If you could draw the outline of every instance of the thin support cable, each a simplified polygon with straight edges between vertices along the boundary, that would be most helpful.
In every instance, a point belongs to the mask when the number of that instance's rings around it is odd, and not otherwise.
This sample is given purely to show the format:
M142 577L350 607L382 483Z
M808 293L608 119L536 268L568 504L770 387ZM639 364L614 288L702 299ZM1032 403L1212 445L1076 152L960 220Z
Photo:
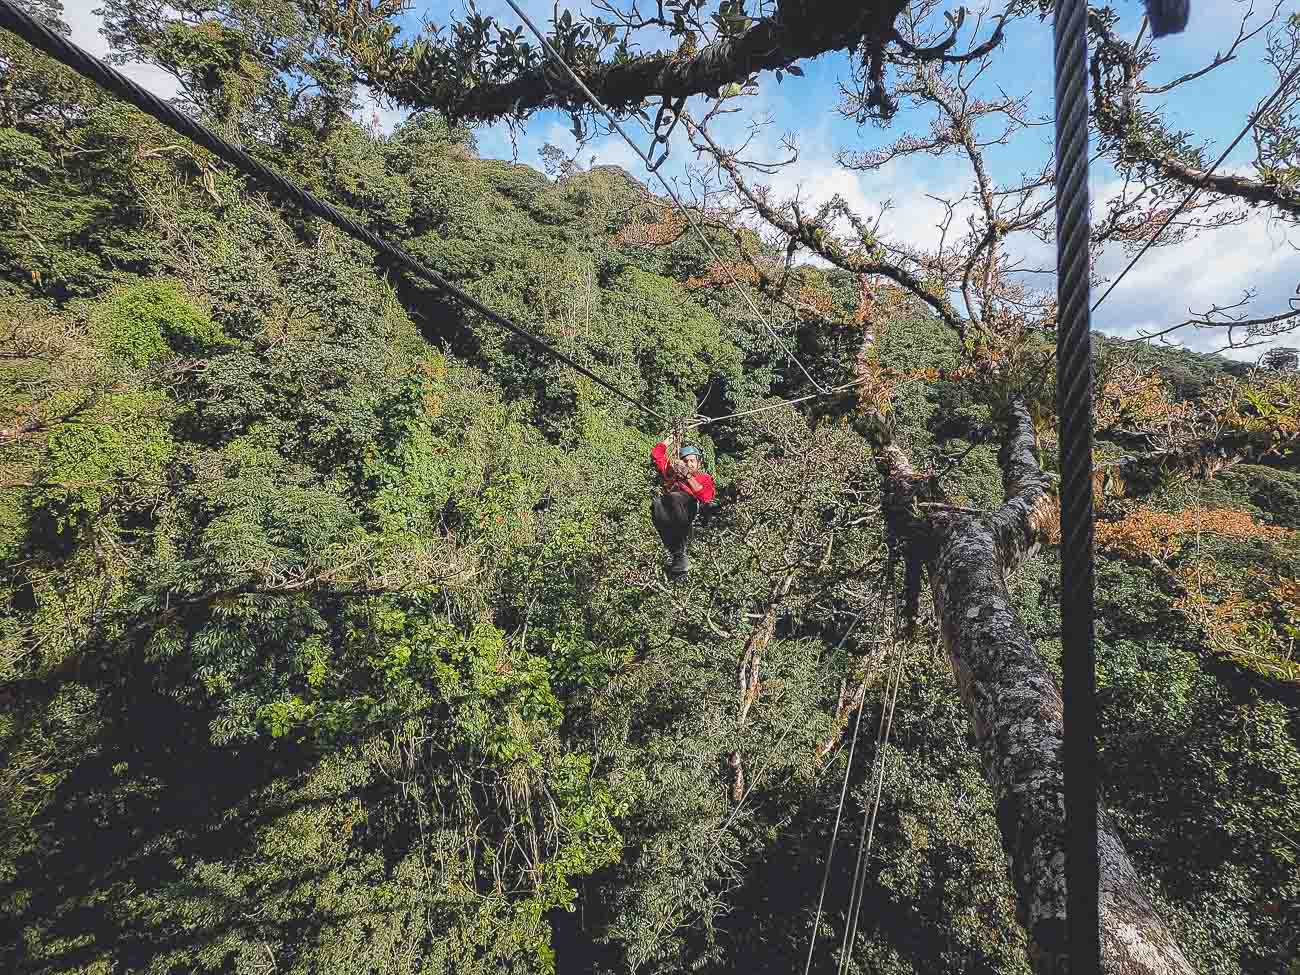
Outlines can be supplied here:
M373 234L340 211L292 183L114 69L28 14L9 0L0 0L0 26L164 125L204 147L257 182L296 202L302 209L322 219L420 277L495 324L520 337L535 348L570 367L629 404L655 418L667 422L668 418L622 391L563 352L499 314L455 286L402 249Z
M1057 350L1060 463L1061 550L1064 731L1063 762L1066 845L1066 898L1069 962L1071 975L1097 975L1100 971L1097 728L1094 629L1094 558L1092 364L1089 303L1088 86L1087 71L1086 0L1058 0L1054 26L1058 305Z
M682 429L694 429L728 420L735 419L782 409L807 401L841 393L870 382L873 377L867 377L856 379L832 388L822 393L814 393L735 413L717 417L696 419L684 424Z
M724 832L735 819L744 805L753 793L758 783L764 774L770 770L774 762L770 762L754 776L739 801L719 828L719 833ZM866 610L864 608L855 617L845 633L830 650L834 651L844 644L853 633ZM792 722L786 727L773 750L774 754L780 755L782 746L795 726ZM820 662L820 651L818 660Z
M894 656L887 680L873 761L875 787L870 810L864 813L860 835L854 874L850 887L850 897L838 970L841 975L846 975L851 959L852 950L859 924L867 877L866 866L869 862L874 840L875 827L882 796L886 757L903 669L903 652L897 641L897 599L894 590L894 563L891 558L888 573L888 591L891 604L889 638L889 647Z
M1300 65L1285 77L1273 93L1249 118L1245 126L1218 158L1206 171L1198 182L1148 239L1126 267L1090 309L1094 312L1155 243L1170 223L1177 217L1196 195L1203 190L1218 168L1251 130L1256 123L1300 76Z
M869 379L858 379L830 389L821 393L808 394L804 396L782 401L778 403L739 412L724 416L692 421L684 425L686 429L693 429L732 419L779 410L805 401L839 393L866 383Z
M864 867L869 863L874 844L874 838L883 792L883 786L893 721L903 672L904 655L901 648L895 650L895 669L892 690L887 707L886 722L883 740L879 749L875 792L871 809L865 847L861 855ZM848 933L847 941L849 948L844 961L846 973L858 930L861 911L865 896L867 874L864 868L858 882L857 899Z
M897 698L897 665L892 660L881 709L882 713L876 741L876 754L873 759L872 771L876 784L871 808L864 811L857 849L854 873L850 885L850 895L837 971L842 975L848 970L866 886L866 870L874 834L875 815L881 797L883 778L883 751L887 744L886 725L892 725L892 704ZM890 647L896 658L901 658L901 651L895 646Z
M658 166L627 133L598 98L573 70L514 0L505 0L538 40L544 49L563 70L598 111L644 163L648 171L654 175L700 239L719 266L723 268L736 290L745 300L754 314L788 358L796 364L809 383L823 395L831 392L817 382L771 326L756 304L715 249L691 213L659 171Z
M833 829L829 843L814 922L810 936L808 954L803 975L809 975L815 948L830 873L833 861L851 771L853 767L855 748L860 728L862 714L865 707L865 692L858 704L857 713L852 736Z

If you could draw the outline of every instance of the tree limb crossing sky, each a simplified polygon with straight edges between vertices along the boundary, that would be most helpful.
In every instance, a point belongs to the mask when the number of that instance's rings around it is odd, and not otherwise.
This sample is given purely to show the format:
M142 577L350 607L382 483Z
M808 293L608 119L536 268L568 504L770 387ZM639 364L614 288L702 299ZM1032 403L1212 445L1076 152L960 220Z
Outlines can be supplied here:
M926 127L906 105L887 129L871 124L860 128L837 112L838 82L849 78L849 54L839 52L800 64L804 77L763 75L756 94L736 100L742 110L715 127L717 134L740 140L751 119L770 119L747 156L779 158L781 137L792 136L801 151L797 162L767 180L779 197L799 192L814 205L838 193L861 214L872 215L886 199L893 205L882 226L894 238L921 246L936 239L941 207L926 194L954 197L969 183L969 173L956 158L899 160L874 173L849 171L834 161L837 149L865 150L886 145L908 127ZM1300 279L1300 227L1269 219L1261 211L1240 225L1215 230L1174 248L1153 248L1096 313L1093 326L1109 334L1129 336L1166 327L1216 304L1233 304L1250 288L1258 293L1250 309L1258 315L1285 309ZM1237 59L1196 84L1171 92L1165 104L1169 120L1209 143L1212 159L1239 130L1252 108L1273 89L1275 79L1260 61L1261 37ZM1050 115L1052 91L1052 25L1031 20L1010 29L988 80L1011 94L1029 92L1033 111ZM1161 62L1150 72L1153 79L1171 78L1203 65L1235 35L1245 0L1195 3L1188 32L1157 41ZM540 166L539 149L549 141L572 154L576 147L569 117L554 110L535 115L514 139L504 122L478 128L480 154ZM1045 125L1035 137L989 153L993 177L1034 169L1051 151L1052 129ZM65 15L76 42L101 57L108 48L99 32L98 0L65 0ZM582 149L578 161L621 165L635 177L651 183L642 163L617 135L609 133ZM402 36L416 33L423 18L441 24L466 13L464 4L435 0L407 15ZM158 94L174 94L175 82L161 69L137 64L125 71ZM684 133L678 131L664 173L681 180L692 157ZM1093 165L1091 185L1095 202L1106 199L1117 188L1116 175L1107 165ZM523 26L504 0L484 0L476 9L506 26ZM390 130L406 113L371 101L357 113L367 123L377 111L382 128ZM1175 336L1189 347L1209 351L1222 344L1219 334L1184 331ZM1132 37L1140 22L1140 4L1117 0L1123 34ZM544 30L553 12L549 0L527 0L521 5ZM1128 255L1113 247L1102 260L1101 272L1111 279L1128 262ZM1250 160L1250 139L1246 139L1224 166L1230 171ZM1050 245L1024 252L1041 264L1051 264ZM1268 345L1228 353L1248 361L1257 358ZM636 125L629 128L649 145L649 136ZM591 11L588 4L574 4L574 13ZM1297 344L1285 335L1278 344Z

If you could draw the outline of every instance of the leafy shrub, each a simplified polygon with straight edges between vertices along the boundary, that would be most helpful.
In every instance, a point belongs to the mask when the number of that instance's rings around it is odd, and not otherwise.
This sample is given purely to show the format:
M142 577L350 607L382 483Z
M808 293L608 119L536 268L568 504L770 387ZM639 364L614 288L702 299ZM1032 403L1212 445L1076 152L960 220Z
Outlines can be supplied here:
M228 343L219 327L203 312L199 310L177 282L164 279L150 279L117 288L96 305L92 312L91 334L94 340L108 351L136 367L146 366L170 353L181 355L200 355Z

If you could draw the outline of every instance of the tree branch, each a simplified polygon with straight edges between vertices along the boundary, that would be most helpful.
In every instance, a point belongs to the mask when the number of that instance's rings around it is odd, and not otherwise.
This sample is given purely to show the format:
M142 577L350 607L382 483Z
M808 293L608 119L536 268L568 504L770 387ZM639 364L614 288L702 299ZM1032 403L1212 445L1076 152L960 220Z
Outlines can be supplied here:
M1186 83L1231 60L1240 44L1259 31L1245 33L1244 26L1227 55L1219 55L1210 66L1156 90L1143 86L1140 75L1151 59L1117 37L1111 20L1098 11L1089 11L1088 24L1096 45L1091 67L1094 108L1093 112L1099 133L1109 141L1113 152L1122 164L1146 166L1165 179L1189 188L1203 185L1206 191L1256 205L1270 206L1293 218L1300 219L1300 192L1283 178L1268 180L1221 174L1207 176L1207 170L1194 162L1200 155L1185 144L1185 140L1168 133L1157 117L1138 108L1137 97ZM1252 126L1261 123L1258 109L1251 119Z
M785 216L767 202L765 197L748 185L742 176L731 154L721 148L704 129L687 113L683 117L691 134L703 140L702 150L709 152L730 177L738 192L759 216L794 240L838 267L855 274L880 275L892 280L922 300L938 313L939 317L960 335L965 333L968 322L946 298L926 287L922 281L908 270L894 263L866 258L846 251L815 221L805 220L796 208L792 219Z
M892 39L893 23L906 5L906 0L868 0L855 4L842 4L833 0L811 0L792 17L779 10L775 17L761 20L737 36L718 39L691 56L670 52L594 64L594 48L582 51L570 62L579 76L612 112L632 112L649 98L679 99L698 94L716 95L724 85L746 82L757 72L784 68L796 61L838 50L851 50L864 40L878 49ZM465 86L440 79L435 49L425 40L377 51L368 37L349 46L359 65L362 80L410 107L438 107L459 121L488 121L507 116L519 117L540 109L585 107L585 97L543 60L507 80ZM323 23L334 33L344 34L349 22L330 9L321 11ZM377 33L364 27L359 33Z
M895 31L892 38L906 54L919 61L940 61L957 64L975 61L993 51L1003 40L1006 21L1013 11L1015 4L1010 4L999 17L994 31L987 40L964 53L955 55L948 53L956 41L959 32L965 20L966 10L964 6L958 8L958 14L954 17L950 17L951 30L948 36L936 44L925 47L915 46Z
M992 529L1000 563L1007 573L1013 572L1024 560L1035 552L1039 541L1049 536L1052 526L1059 517L1056 499L1051 488L1051 479L1042 469L1037 458L1037 445L1030 414L1023 402L1017 399L1011 406L1006 423L1006 431L999 459L1004 479L1005 504L993 514Z
M885 507L905 522L901 527L927 536L913 547L928 571L935 613L998 811L998 823L1017 900L1017 914L1028 935L1033 969L1036 973L1058 972L1067 951L1062 701L1053 677L1015 609L1006 586L1008 558L1023 552L1047 497L1047 479L1037 462L1030 415L1021 402L1014 402L1006 414L1003 454L1007 503L992 516L931 508L922 520L906 514L922 483L900 450L888 447L878 455L885 472ZM1101 935L1104 970L1149 975L1191 975L1193 969L1149 899L1108 814L1099 813Z

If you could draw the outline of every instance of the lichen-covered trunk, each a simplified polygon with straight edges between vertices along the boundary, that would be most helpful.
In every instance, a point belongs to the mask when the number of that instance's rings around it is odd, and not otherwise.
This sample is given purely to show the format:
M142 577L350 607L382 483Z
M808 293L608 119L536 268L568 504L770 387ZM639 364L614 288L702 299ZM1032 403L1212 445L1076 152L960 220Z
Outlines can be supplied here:
M1062 701L1055 681L1011 605L996 550L991 518L953 519L943 530L929 573L936 612L962 698L970 714L977 744L997 801L999 823L1036 972L1061 972L1066 947L1065 832L1062 762ZM1107 973L1170 975L1194 972L1146 895L1117 834L1103 812L1099 826L1103 968Z
M1053 504L1047 481L1037 463L1027 414L1016 410L1001 456L1008 501L993 514L972 514L951 508L928 519L932 532L925 558L936 614L964 704L970 714L976 742L997 803L999 825L1017 895L1020 918L1028 934L1036 973L1066 972L1065 814L1062 764L1063 702L1053 677L1011 604L1005 577L1030 551ZM1191 975L1193 969L1145 893L1115 829L1103 811L1099 824L1103 970L1114 975Z
M651 96L671 100L713 92L730 83L742 83L758 72L784 68L798 60L841 49L854 49L865 37L879 44L890 36L894 23L906 5L905 0L868 0L849 5L823 0L806 0L789 9L778 6L777 15L759 19L737 36L720 37L697 51L662 51L630 59L578 67L584 82L611 111L619 112L638 106ZM409 79L396 76L388 65L364 56L361 60L368 82L385 88L400 101L411 106L443 108L463 121L483 121L540 108L582 104L585 100L564 74L544 62L505 82L474 85L451 104L440 104L429 94L427 73L416 71ZM349 18L334 16L325 22L332 32L341 33L350 28Z

